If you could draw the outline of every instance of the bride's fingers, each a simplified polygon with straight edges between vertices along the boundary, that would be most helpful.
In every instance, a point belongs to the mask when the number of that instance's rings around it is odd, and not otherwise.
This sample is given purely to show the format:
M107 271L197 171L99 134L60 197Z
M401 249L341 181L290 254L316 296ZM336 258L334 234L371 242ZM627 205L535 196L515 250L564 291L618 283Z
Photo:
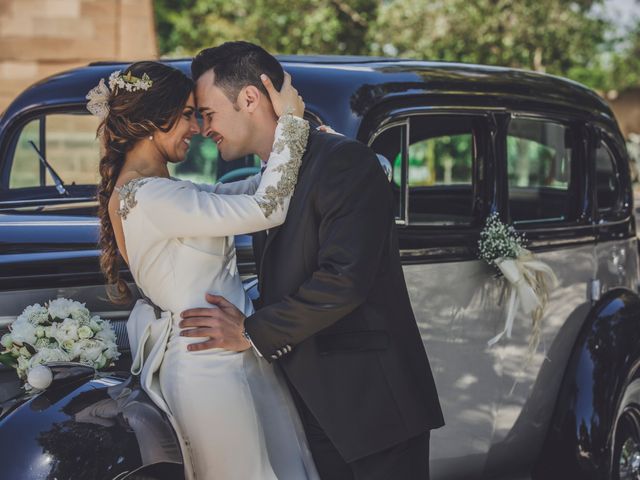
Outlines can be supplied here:
M288 72L285 71L284 73L284 77L283 84L281 90L281 91L290 86L291 86L292 81L291 76Z
M265 74L261 74L260 77L265 88L271 99L272 97L272 100L277 93L278 93L273 84L270 78Z

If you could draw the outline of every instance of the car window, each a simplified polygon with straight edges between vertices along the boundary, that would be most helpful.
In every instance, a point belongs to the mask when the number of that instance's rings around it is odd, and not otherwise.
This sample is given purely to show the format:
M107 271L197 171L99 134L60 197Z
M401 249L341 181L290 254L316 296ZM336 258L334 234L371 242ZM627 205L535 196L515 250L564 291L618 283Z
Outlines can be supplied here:
M569 126L545 120L521 118L516 117L510 120L506 139L509 204L511 219L514 223L537 221L566 221L572 216L572 207L570 185L573 156L574 151Z
M190 147L185 160L177 164L169 164L169 171L172 176L198 183L214 183L218 181L231 181L240 180L258 172L260 168L260 159L255 155L249 155L233 161L227 161L222 158L215 143L212 139L196 134L191 140ZM201 125L202 119L198 114L198 121Z
M408 214L410 223L432 225L466 225L471 223L473 216L473 179L474 135L475 123L480 120L470 116L458 115L429 115L410 118L410 136L409 140L407 181L409 189ZM396 157L394 165L394 182L397 182L401 159Z
M404 210L405 200L403 193L404 174L401 167L397 165L402 160L404 149L406 130L407 125L404 123L400 125L393 126L377 132L370 146L376 154L383 157L390 162L396 158L396 166L393 170L392 188L394 196L394 210L396 218L400 220L405 220L405 214Z
M417 187L455 185L470 185L472 181L472 133L444 135L417 141L409 145L408 166L408 183L410 187ZM400 185L401 170L400 165L401 159L398 155L395 162L393 181L396 185Z
M33 142L38 149L42 148L39 137L40 121L36 120L30 122L22 129L15 148L11 171L10 170L9 187L10 189L38 186L41 184L40 175L41 169L38 157L30 142ZM41 172L45 174L44 167ZM42 183L45 183L43 178Z
M621 195L620 180L614 157L609 147L601 140L595 151L595 163L596 191L598 211L601 216L606 216L607 213L612 213L619 209L621 204Z
M218 178L217 170L219 162L219 153L216 144L212 139L199 135L195 135L191 140L190 147L185 160L177 164L170 163L168 167L171 175L185 180L190 180L199 183L214 183Z
M257 155L251 154L232 161L228 161L220 156L214 141L196 134L192 139L190 149L184 162L169 165L170 175L200 183L231 182L241 180L258 173L261 167L261 160ZM310 123L313 129L320 124L318 117L309 112L305 112L304 116ZM202 119L198 113L198 122L202 124Z
M476 142L478 133L484 121L482 116L442 114L416 116L408 118L406 124L397 126L378 134L371 145L374 151L392 160L393 171L392 184L396 197L397 216L403 220L406 214L409 224L418 225L451 226L470 225L474 217L474 171L477 152ZM406 140L407 130L410 136Z
M54 180L41 163L33 145L35 145L66 185L95 185L98 180L98 166L100 147L95 137L99 120L95 117L87 115L61 113L48 115L31 121L23 129L17 142L10 174L10 188L22 188L55 185Z

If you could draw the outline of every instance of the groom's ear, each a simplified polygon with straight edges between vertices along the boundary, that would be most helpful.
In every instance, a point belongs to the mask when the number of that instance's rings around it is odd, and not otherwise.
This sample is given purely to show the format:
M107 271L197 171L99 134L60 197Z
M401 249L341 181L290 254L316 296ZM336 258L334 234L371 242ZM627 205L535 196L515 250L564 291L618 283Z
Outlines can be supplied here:
M252 85L248 85L242 89L238 97L238 103L240 108L250 113L256 111L259 105L262 100L263 95L258 88Z

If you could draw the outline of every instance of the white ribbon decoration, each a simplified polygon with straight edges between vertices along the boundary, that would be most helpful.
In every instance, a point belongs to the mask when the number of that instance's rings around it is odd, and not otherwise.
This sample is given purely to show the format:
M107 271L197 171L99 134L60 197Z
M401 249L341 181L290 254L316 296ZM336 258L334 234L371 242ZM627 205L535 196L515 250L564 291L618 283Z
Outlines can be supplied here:
M499 258L495 260L495 264L503 274L505 278L509 283L510 291L504 330L488 341L488 347L494 346L506 333L507 338L511 338L512 330L516 313L519 306L526 315L533 315L536 309L544 308L549 291L549 287L555 287L558 282L557 278L551 268L543 262L536 260L531 252L523 248L517 258ZM548 279L550 285L546 284Z

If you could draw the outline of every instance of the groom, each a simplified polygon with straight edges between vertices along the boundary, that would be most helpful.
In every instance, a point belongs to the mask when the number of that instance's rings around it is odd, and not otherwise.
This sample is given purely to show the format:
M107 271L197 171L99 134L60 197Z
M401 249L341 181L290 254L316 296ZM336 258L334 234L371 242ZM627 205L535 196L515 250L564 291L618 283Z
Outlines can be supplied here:
M184 311L181 327L207 329L211 340L192 346L196 350L216 347L239 351L254 347L268 362L275 362L283 371L299 411L319 474L326 480L428 479L429 431L444 424L432 374L410 304L400 262L394 221L392 191L374 153L363 144L345 137L315 131L311 132L285 225L270 231L259 255L259 281L262 308L247 318L224 298L208 295L206 299L217 307ZM266 161L272 146L277 120L259 74L266 73L273 83L266 81L267 88L281 87L284 72L277 60L260 47L246 42L231 42L199 52L192 64L198 107L204 118L203 134L212 138L227 161L255 152Z

